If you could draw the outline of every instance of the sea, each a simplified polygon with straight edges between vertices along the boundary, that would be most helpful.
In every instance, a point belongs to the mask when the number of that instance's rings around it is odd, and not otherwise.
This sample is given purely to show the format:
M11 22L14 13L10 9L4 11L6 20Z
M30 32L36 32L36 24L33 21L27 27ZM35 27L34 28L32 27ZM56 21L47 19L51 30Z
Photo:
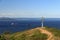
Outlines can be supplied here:
M27 30L34 28L41 27L41 22L42 24L41 19L42 18L14 18L14 20L8 19L10 20L4 19L6 20L0 20L0 33L3 33L7 31L11 32L11 33L24 31ZM60 29L60 18L47 18L43 19L43 21L44 27L48 27Z

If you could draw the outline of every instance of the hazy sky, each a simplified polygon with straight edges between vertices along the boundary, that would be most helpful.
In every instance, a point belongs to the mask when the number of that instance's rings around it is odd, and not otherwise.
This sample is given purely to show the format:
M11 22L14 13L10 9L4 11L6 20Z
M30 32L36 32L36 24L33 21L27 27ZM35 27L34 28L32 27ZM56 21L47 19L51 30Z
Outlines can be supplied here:
M0 0L0 17L15 17L26 18L24 17L33 18L40 18L38 17L44 16L50 18L60 18L60 0Z

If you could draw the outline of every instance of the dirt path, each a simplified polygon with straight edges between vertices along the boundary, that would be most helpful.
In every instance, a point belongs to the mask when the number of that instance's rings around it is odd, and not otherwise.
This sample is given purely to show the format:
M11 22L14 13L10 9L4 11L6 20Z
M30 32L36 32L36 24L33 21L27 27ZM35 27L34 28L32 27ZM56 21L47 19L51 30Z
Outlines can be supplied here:
M54 37L52 33L48 31L44 28L36 28L40 30L40 32L48 35L48 39L46 40L54 40L54 38L52 37Z

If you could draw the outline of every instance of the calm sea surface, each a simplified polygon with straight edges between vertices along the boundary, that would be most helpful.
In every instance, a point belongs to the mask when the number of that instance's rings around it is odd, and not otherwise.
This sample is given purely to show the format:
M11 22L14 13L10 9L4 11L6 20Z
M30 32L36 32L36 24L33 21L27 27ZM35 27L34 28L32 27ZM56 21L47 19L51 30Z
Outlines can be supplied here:
M41 25L41 20L37 20L33 19L34 20L0 20L0 33L2 33L6 31L15 32L22 31L34 28L42 26ZM51 19L47 20L44 20L44 26L51 27L55 28L60 29L60 20L54 20L56 19L52 20Z

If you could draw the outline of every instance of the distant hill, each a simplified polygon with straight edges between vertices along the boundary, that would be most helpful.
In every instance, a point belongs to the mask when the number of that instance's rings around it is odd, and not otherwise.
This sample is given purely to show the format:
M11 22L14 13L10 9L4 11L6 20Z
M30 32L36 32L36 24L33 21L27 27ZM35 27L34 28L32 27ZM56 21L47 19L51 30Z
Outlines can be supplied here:
M4 17L0 17L0 20L19 20L17 21L22 20L37 20L41 21L41 18L14 18ZM44 18L44 21L60 21L60 18Z
M0 17L0 20L16 20L14 18L2 17Z
M51 28L45 27L43 28L39 27L37 28L36 28L28 30L22 32L18 32L11 34L8 33L10 32L5 32L5 33L1 35L0 39L4 40L2 39L11 40L60 40L60 30L54 29L56 28Z
M22 20L40 20L42 19L36 18L14 18L4 17L0 17L0 20L19 20L17 21Z

